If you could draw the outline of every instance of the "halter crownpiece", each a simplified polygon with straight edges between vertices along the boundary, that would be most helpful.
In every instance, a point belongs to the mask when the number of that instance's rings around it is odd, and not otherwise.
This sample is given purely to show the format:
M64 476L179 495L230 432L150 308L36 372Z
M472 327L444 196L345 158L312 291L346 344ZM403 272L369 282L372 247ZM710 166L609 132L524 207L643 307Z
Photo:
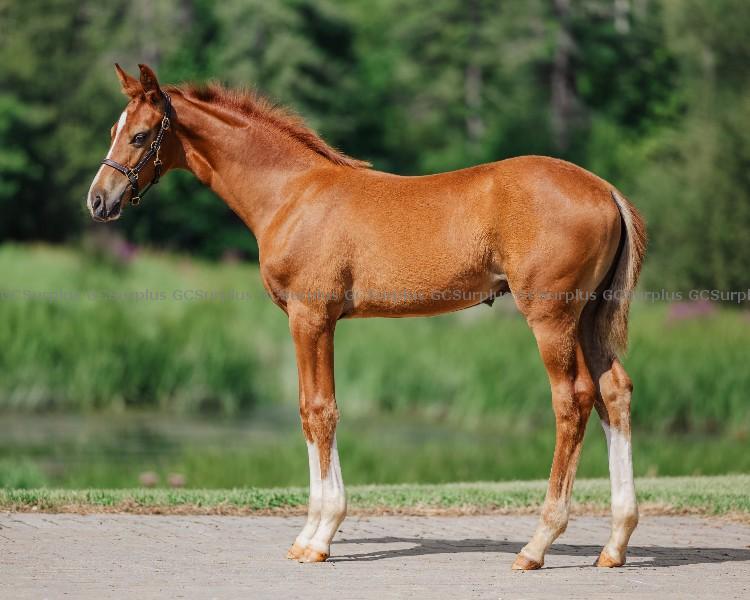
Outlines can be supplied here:
M166 92L162 91L165 103L165 107L159 130L149 149L141 158L132 169L127 166L108 158L103 159L100 163L115 169L127 177L130 185L131 193L130 203L135 206L138 205L141 199L151 187L157 184L160 180L162 161L160 160L159 153L166 131L170 128L172 111L171 98ZM139 194L138 182L139 174L152 157L154 157L154 176L151 182Z

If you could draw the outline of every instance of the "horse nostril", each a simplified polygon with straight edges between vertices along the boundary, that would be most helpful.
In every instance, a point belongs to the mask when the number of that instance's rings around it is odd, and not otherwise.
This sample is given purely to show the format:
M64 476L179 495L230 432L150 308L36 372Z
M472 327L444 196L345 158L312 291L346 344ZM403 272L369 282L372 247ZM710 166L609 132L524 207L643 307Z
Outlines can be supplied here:
M95 213L99 212L102 207L103 203L103 200L101 195L100 194L96 194L92 203L92 208Z

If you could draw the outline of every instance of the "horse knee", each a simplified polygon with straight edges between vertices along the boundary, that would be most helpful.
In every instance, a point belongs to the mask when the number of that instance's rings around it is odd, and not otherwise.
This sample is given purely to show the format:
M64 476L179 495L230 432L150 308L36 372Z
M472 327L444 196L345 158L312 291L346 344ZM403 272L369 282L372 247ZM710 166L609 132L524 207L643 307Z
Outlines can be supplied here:
M305 403L303 421L303 427L307 427L307 432L317 447L320 455L321 476L326 477L330 461L331 448L339 415L334 397L315 397Z
M338 410L334 398L314 397L305 407L305 414L308 425L314 432L322 428L326 430L335 428L338 418Z
M314 442L320 445L330 439L329 432L335 430L336 423L338 419L338 413L335 400L331 398L317 397L310 399L305 399L300 402L299 410L303 432L306 439L310 442Z

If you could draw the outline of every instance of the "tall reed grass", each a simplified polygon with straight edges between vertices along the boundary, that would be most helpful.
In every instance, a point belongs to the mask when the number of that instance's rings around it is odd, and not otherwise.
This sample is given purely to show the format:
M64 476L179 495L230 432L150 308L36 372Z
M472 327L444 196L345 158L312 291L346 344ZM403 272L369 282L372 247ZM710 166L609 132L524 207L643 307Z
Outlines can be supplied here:
M46 409L83 411L143 407L186 413L206 411L232 415L265 403L295 403L297 382L293 351L284 314L265 297L255 265L193 261L183 257L140 252L120 258L101 248L76 249L3 245L0 254L0 409L31 411ZM412 415L471 424L495 418L522 426L551 420L548 383L530 331L508 301L430 319L344 321L338 325L336 353L337 396L342 413L362 417L379 414ZM741 437L750 431L748 348L750 344L750 318L740 310L721 310L702 316L670 322L665 305L636 304L631 321L631 349L624 362L635 383L633 410L636 424L652 430L709 433L728 430ZM197 300L200 291L212 297Z

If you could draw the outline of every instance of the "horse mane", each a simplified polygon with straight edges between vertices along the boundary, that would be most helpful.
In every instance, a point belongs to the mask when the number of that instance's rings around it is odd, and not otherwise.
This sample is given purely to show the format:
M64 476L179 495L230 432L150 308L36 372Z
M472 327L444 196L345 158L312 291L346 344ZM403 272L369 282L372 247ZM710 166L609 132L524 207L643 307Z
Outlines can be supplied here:
M218 105L237 112L270 126L336 165L354 168L367 168L371 166L368 162L352 158L330 146L305 124L302 118L295 113L270 101L252 89L231 89L215 82L204 84L187 83L180 86L166 86L167 92L176 92L197 100Z

